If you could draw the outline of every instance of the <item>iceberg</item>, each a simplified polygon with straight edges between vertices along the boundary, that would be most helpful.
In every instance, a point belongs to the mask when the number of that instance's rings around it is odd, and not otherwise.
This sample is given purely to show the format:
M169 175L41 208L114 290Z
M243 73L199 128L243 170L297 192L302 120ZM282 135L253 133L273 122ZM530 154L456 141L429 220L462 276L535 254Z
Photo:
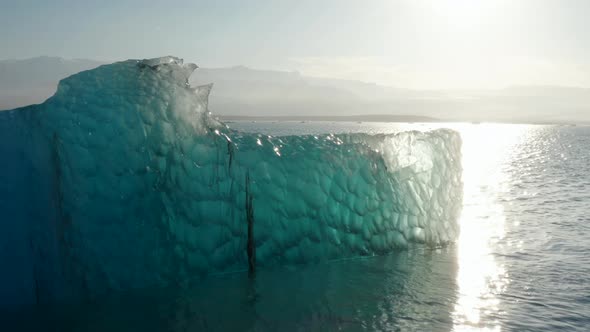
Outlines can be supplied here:
M386 253L415 246L442 246L458 237L458 218L462 203L461 138L455 131L443 129L426 132L411 131L390 135L355 134L275 137L232 130L213 117L206 108L211 85L191 87L187 80L197 67L172 56L154 59L123 61L76 74L60 81L56 94L43 103L0 113L0 155L3 161L0 176L0 270L0 306L56 302L64 300L92 298L106 292L159 285L183 287L199 276L283 265L293 265Z

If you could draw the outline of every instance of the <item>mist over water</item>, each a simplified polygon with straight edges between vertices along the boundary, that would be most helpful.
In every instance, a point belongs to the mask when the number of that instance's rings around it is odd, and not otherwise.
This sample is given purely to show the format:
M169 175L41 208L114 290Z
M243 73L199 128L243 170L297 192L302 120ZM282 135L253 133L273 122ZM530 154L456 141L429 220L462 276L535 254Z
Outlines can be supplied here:
M140 330L155 331L216 330L276 330L289 331L312 330L433 330L437 331L490 330L585 330L590 321L588 309L590 302L590 246L589 239L590 191L590 127L469 124L444 125L460 131L463 139L464 197L460 238L453 246L437 249L415 249L387 255L288 268L260 270L253 279L242 273L212 276L185 292L163 289L140 290L100 299L80 307L37 308L31 321L31 311L23 311L10 317L11 326L60 330L113 331ZM229 124L234 129L274 135L342 133L349 132L388 133L412 129L431 129L438 125L367 123L266 123L239 122Z

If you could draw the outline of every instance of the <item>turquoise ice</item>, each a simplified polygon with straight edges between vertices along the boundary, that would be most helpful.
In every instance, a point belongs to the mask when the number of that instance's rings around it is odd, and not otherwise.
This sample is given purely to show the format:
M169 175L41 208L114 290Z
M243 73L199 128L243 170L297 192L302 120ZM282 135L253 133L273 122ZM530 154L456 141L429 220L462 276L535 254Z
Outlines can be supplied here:
M256 267L263 268L380 254L417 245L440 246L453 241L458 235L457 221L462 201L460 137L455 131L405 132L393 135L334 135L271 137L234 131L213 118L206 107L211 85L190 87L187 80L196 67L172 56L148 60L128 60L82 72L61 81L56 94L42 104L0 113L0 154L3 160L0 175L0 250L0 270L7 272L0 276L0 305L51 302L67 298L89 298L109 291L152 286L184 286L202 275L247 270L248 226L250 222Z

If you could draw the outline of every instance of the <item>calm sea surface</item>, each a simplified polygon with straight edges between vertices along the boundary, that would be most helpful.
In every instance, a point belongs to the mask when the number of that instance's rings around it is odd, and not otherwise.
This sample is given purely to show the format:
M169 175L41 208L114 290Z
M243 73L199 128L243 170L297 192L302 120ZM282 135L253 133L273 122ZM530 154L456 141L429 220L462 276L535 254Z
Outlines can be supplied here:
M422 331L590 331L590 127L471 124L424 125L420 124L358 123L237 122L229 124L231 128L273 135L342 133L348 132L387 133L413 129L425 130L443 126L458 130L463 137L464 201L460 237L455 245L442 249L404 251L386 256L333 262L292 269L260 270L253 280L240 273L209 277L198 287L181 293L163 289L122 294L74 308L49 308L14 315L15 327L58 331L192 331L215 330L256 331L361 331L365 330Z

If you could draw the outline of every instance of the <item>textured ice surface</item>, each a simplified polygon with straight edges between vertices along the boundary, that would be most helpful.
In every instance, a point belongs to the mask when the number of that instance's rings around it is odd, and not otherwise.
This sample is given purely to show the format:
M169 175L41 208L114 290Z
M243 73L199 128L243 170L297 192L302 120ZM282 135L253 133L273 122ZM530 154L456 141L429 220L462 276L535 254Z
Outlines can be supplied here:
M0 267L2 271L0 291L0 304L47 302L70 297L91 297L106 291L157 285L184 285L196 276L247 269L247 214L252 216L256 263L260 267L295 264L383 253L417 244L436 246L454 240L458 232L457 220L462 200L460 137L454 131L406 132L393 135L334 135L274 137L236 132L211 118L206 107L210 85L191 88L186 81L196 66L173 57L139 61L131 60L99 67L62 80L55 95L44 103L0 113L0 154L3 158L0 187L1 230Z

